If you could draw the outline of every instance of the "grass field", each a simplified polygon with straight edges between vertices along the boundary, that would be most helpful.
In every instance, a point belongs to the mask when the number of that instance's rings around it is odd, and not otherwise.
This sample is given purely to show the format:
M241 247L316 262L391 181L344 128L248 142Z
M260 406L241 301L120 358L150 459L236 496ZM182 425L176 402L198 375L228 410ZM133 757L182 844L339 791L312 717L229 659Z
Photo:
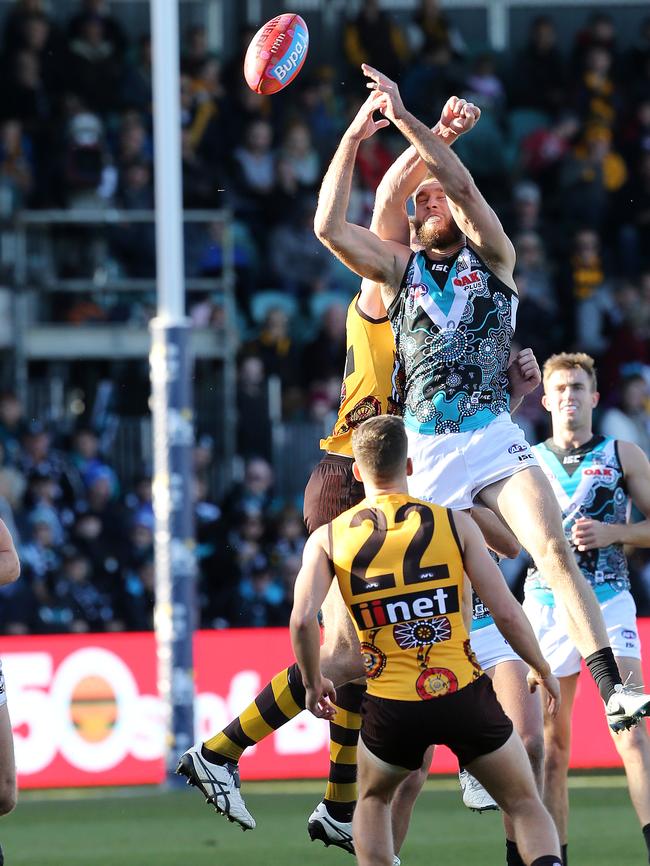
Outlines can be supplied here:
M244 833L205 805L195 789L160 793L142 789L105 791L32 793L24 794L15 813L0 822L0 840L4 848L6 866L177 866L184 863L193 866L306 866L350 866L355 861L345 852L310 842L306 832L306 818L322 794L321 782L247 784L244 790L246 802L257 820L258 829ZM497 814L476 815L463 808L454 780L438 779L428 783L418 803L402 856L404 866L499 866L504 863L501 821ZM647 862L643 842L622 776L585 775L572 778L570 866L634 866Z

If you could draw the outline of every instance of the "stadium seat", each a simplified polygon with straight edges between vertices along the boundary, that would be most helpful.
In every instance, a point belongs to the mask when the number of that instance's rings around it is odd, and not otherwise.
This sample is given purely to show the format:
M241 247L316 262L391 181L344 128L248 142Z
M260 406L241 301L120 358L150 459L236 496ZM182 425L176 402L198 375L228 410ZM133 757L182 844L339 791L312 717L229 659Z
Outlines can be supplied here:
M521 108L511 110L508 115L509 134L511 141L514 146L518 146L524 138L533 132L541 128L549 126L549 118L546 113L538 110L525 108Z
M282 292L274 290L266 290L257 293L252 296L250 303L251 316L256 323L261 324L264 320L269 310L278 307L285 311L290 318L294 317L297 311L297 302L293 297Z
M324 313L330 306L334 305L343 306L346 310L351 300L351 296L343 293L330 291L315 294L309 301L309 307L310 317L315 321L319 321Z

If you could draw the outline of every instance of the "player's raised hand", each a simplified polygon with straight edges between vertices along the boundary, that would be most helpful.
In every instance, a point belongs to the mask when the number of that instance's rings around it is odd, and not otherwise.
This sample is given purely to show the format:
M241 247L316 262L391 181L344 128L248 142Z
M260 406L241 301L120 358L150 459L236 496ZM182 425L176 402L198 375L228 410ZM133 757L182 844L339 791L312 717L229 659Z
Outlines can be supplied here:
M390 125L389 121L386 118L374 119L374 112L380 110L380 103L381 97L375 93L372 93L361 106L348 128L348 134L360 141L370 138L377 130Z
M481 114L480 108L474 104L456 96L451 96L443 108L438 125L438 132L445 139L449 138L454 139L470 131L476 124L480 118Z
M509 383L509 389L512 402L520 401L524 397L536 389L542 380L540 368L532 349L524 348L519 351L511 361L508 367L507 372Z
M580 552L608 546L616 540L615 536L616 530L614 525L606 524L590 518L582 517L577 519L571 528L572 542Z
M364 63L362 66L363 73L371 80L367 82L367 87L382 95L379 99L379 110L393 122L403 116L406 112L399 91L397 84L379 71Z
M527 675L528 688L531 693L535 692L538 686L542 686L546 693L546 708L549 715L552 719L556 716L560 708L561 698L560 685L558 679L550 672L543 676L540 672L530 669Z
M332 681L322 676L320 682L313 687L306 687L306 709L310 711L315 717L329 720L335 717L336 710L332 703L336 700L336 692Z

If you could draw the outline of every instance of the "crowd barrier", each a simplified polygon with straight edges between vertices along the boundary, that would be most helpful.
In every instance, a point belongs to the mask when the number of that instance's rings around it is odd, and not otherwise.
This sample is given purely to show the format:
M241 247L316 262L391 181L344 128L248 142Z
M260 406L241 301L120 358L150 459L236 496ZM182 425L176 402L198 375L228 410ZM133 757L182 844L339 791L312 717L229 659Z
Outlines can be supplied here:
M31 788L158 783L163 780L163 713L156 691L156 646L152 633L118 634L5 637L0 643L13 729L20 788ZM293 661L287 629L244 629L196 633L194 645L197 693L195 717L196 739L204 739L221 728L249 702L274 674ZM246 751L240 764L243 779L324 778L328 768L328 725L305 712L258 745ZM600 768L621 766L606 726L602 705L590 676L580 677L575 707L571 766L575 768ZM453 755L441 747L434 760L433 772L456 772L457 766ZM642 641L650 645L650 618L639 622ZM646 682L650 682L650 669L646 667Z

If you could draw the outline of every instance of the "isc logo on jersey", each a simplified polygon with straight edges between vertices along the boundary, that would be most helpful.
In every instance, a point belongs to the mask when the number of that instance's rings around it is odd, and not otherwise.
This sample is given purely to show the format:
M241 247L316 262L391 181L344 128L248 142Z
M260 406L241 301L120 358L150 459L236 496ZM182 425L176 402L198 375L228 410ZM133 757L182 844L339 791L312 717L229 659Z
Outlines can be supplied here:
M439 587L434 590L407 593L351 605L351 612L360 630L364 630L424 618L459 612L458 588L454 585L445 588Z

